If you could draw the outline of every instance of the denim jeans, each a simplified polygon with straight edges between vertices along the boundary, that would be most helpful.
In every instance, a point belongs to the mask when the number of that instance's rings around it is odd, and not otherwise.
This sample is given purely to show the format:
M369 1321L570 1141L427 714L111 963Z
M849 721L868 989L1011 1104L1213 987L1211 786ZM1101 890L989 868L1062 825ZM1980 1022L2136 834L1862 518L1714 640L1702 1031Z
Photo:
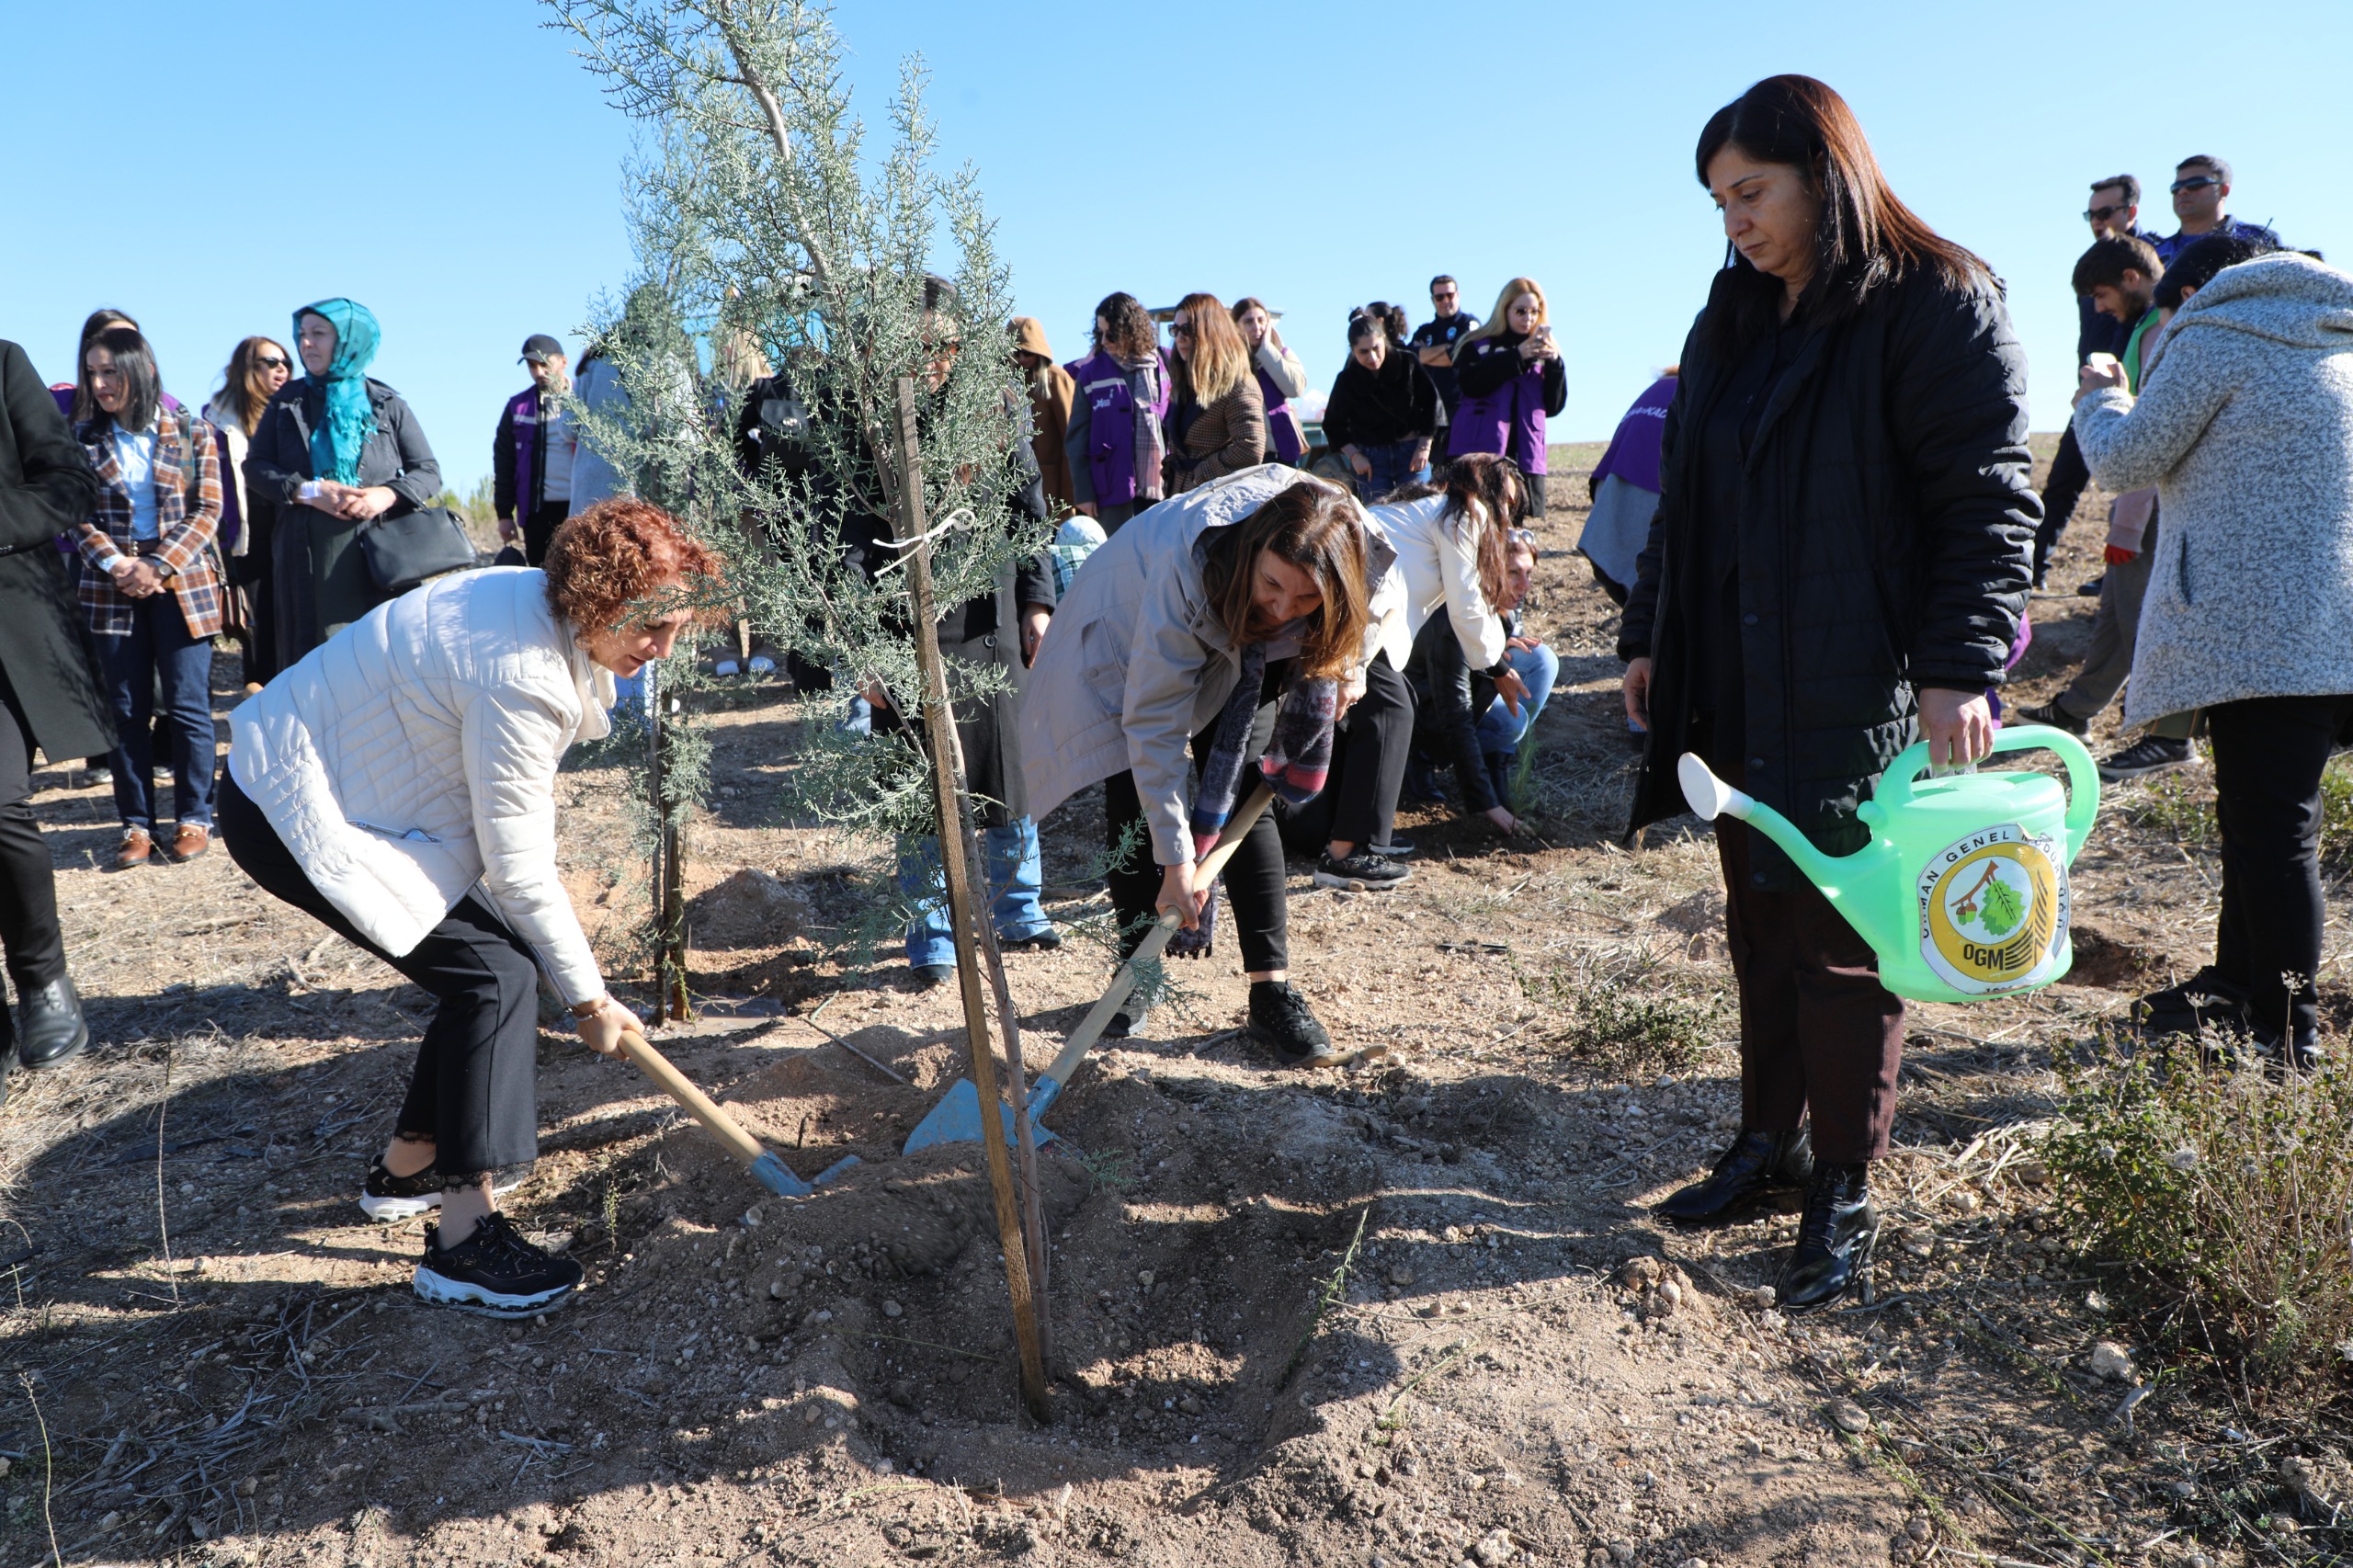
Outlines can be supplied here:
M1529 692L1518 717L1514 717L1507 704L1498 696L1476 725L1481 750L1483 755L1512 755L1546 704L1559 676L1560 659L1549 646L1540 646L1532 650L1511 647L1507 657Z
M1411 438L1398 442L1359 444L1358 449L1369 461L1371 472L1355 480L1359 498L1368 504L1407 483L1427 481L1429 472L1427 463L1418 468L1409 466L1421 442Z
M1042 870L1039 838L1035 824L1026 817L981 831L993 922L1001 942L1018 940L1051 930L1051 924L1039 904ZM904 948L911 967L951 966L957 961L935 838L926 835L904 837L899 844L898 885L903 894L919 902L917 919L908 927Z
M210 827L213 819L217 740L210 705L211 643L189 634L176 596L167 589L133 604L132 629L126 634L98 636L117 734L112 761L115 800L120 823L153 832L155 815L152 777L154 692L160 683L166 724L172 735L175 818L180 824Z

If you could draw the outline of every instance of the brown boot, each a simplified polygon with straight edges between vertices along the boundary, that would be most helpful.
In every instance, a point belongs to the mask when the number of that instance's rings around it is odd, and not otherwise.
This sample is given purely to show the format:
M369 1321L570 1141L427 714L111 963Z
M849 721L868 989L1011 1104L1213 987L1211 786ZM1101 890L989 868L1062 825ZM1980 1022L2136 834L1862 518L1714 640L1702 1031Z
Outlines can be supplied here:
M210 848L210 830L203 824L179 824L170 849L171 858L176 861L185 863L202 857Z
M134 826L125 827L111 869L121 870L147 865L153 851L153 840L145 829Z

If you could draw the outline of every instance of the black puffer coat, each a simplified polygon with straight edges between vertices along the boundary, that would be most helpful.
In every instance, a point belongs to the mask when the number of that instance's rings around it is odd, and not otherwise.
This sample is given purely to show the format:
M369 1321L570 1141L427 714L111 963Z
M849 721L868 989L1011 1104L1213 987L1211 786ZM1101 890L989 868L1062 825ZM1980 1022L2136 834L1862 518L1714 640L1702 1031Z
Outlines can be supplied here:
M1849 319L1812 335L1770 395L1748 453L1737 528L1740 642L1745 663L1746 792L1785 814L1824 853L1848 854L1869 838L1854 813L1891 759L1916 737L1915 686L1971 689L1998 684L2025 606L2040 501L2030 484L2025 360L1995 283L1964 293L1918 272L1881 288ZM1700 435L1734 368L1711 347L1704 313L1684 347L1680 383L1665 424L1660 505L1624 615L1619 655L1653 658L1650 740L1628 832L1687 811L1675 769L1690 736L1699 673L1693 669L1693 618L1709 613L1688 566L1697 551L1693 498L1707 494ZM1756 834L1752 844L1760 887L1785 890L1798 874L1785 856ZM1728 308L1725 273L1711 292L1709 312Z

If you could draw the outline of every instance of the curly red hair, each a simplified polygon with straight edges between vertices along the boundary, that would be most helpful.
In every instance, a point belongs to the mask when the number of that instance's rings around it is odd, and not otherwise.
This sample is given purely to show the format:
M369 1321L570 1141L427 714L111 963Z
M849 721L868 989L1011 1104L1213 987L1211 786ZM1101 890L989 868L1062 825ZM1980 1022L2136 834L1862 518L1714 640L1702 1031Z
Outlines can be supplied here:
M665 586L686 578L716 576L721 566L716 554L689 535L674 517L653 504L632 497L615 496L597 503L556 528L544 560L547 599L553 613L583 631L597 631L620 625L630 606L654 597Z

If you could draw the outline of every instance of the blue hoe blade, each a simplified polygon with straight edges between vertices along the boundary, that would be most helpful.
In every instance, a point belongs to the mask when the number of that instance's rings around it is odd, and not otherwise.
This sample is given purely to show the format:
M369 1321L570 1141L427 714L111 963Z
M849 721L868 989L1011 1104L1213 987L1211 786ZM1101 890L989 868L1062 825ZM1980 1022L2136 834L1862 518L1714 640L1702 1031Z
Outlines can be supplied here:
M959 1080L913 1131L902 1152L909 1154L938 1144L981 1141L983 1121L978 1090L971 1079ZM1040 1077L1032 1087L1029 1099L1035 1142L1040 1146L1053 1139L1054 1134L1037 1121L1058 1096L1062 1085L1053 1079ZM1017 1139L1011 1108L999 1106L1002 1131L1009 1147L1017 1144Z
M768 1190L776 1195L795 1198L808 1196L813 1189L811 1184L803 1181L791 1172L775 1153L771 1152L762 1153L749 1167L751 1174Z

